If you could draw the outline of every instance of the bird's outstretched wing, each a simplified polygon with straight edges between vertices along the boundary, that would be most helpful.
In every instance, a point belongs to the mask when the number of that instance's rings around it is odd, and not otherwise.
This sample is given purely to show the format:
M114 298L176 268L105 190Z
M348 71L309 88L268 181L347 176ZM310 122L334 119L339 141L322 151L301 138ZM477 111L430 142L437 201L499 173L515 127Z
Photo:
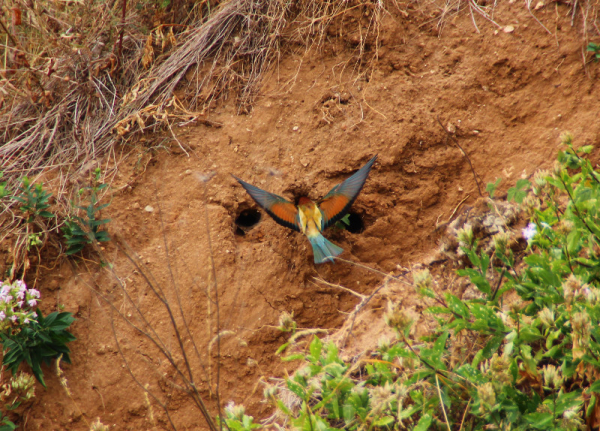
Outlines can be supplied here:
M298 209L294 204L282 197L268 192L250 184L232 175L244 188L253 199L260 206L279 224L297 231L301 231L298 219Z
M371 168L377 157L376 155L354 174L343 182L335 186L318 204L323 216L322 221L322 230L344 217L359 194L369 174Z

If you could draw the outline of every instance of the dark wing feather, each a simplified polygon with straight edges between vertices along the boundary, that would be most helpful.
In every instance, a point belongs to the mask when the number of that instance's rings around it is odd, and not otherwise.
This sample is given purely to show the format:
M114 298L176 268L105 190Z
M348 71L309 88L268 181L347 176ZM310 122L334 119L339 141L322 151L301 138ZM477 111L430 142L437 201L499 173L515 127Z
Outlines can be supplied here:
M284 198L280 196L270 193L248 183L232 175L244 188L253 199L260 206L279 224L297 231L301 231L298 221L298 210L296 206Z
M319 204L323 217L322 222L324 229L344 217L359 194L369 174L371 168L377 157L376 155L354 174L343 182L335 186L322 200Z

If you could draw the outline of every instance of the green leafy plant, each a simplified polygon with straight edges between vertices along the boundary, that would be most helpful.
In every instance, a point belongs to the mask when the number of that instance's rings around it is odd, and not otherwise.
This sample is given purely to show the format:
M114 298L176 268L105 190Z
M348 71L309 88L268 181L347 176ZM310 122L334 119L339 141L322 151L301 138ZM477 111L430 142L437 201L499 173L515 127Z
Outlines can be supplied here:
M495 192L499 185L502 179L500 178L499 178L493 183L487 183L486 187L486 191L488 192L490 198L493 199L494 197Z
M530 185L529 181L525 179L518 179L516 185L516 186L508 189L507 199L509 202L513 201L520 204L527 195L527 191Z
M334 225L335 228L342 230L347 229L350 225L351 224L349 219L350 215L351 214L346 214L343 218L337 221Z
M48 202L52 194L44 190L42 184L31 184L30 180L26 177L23 177L21 181L21 185L18 189L19 195L14 196L11 198L21 203L20 210L29 215L26 223L31 223L38 217L52 218L55 215L46 210L50 205Z
M81 251L87 244L91 244L95 241L104 242L111 240L107 231L101 230L101 226L109 222L111 219L98 219L99 212L110 205L110 203L100 204L98 198L98 193L109 185L100 183L101 171L98 167L94 173L94 185L80 189L79 194L80 198L87 194L89 201L88 205L72 205L77 209L84 211L84 216L74 215L66 221L62 228L63 234L66 240L67 248L66 254L71 255Z
M0 199L1 199L9 195L9 192L6 187L7 182L3 181L5 182L0 182ZM0 172L0 178L1 180L3 176L3 172Z
M597 43L590 42L587 47L587 51L589 52L593 52L594 54L594 60L596 61L600 60L600 44L595 44Z
M25 362L30 366L35 377L44 387L46 386L43 378L42 363L50 364L52 359L62 356L63 361L70 363L68 343L77 339L67 330L75 320L70 312L52 312L44 318L39 308L36 312L37 321L32 320L16 327L12 327L4 332L0 332L4 353L3 364L15 375L21 362Z
M245 414L245 407L231 403L224 408L225 417L222 422L229 431L248 431L263 428L263 426L253 422L253 417Z
M8 417L4 416L2 412L0 410L0 421L1 419L0 426L0 431L12 431L16 429L17 429L17 425L8 419Z
M9 381L1 386L0 399L6 409L10 411L15 410L24 403L27 404L31 403L35 397L35 379L32 375L22 372L17 375L12 375Z
M36 233L32 233L28 235L27 240L27 250L29 250L34 247L40 247L43 243L42 239L41 238L42 234L43 233L40 232Z

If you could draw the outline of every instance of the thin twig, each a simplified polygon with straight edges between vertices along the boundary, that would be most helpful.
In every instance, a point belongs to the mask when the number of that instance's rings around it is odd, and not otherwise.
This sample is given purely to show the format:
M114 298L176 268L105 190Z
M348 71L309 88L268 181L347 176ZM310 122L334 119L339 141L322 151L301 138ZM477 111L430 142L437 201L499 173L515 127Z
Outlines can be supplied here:
M439 116L436 117L436 118L438 122L447 135L447 139L449 138L453 139L456 145L460 150L461 151L468 162L470 167L480 195L482 198L483 196L479 183L477 179L477 176L471 161L469 157L462 147L460 145L458 141L443 125L441 121Z
M218 290L219 288L217 276L211 237L208 210L207 184L210 177L204 183L204 199L205 219L205 223L209 253L213 278L215 297L215 302L217 317L216 325L217 343L217 361L216 396L217 406L219 417L222 418L220 395L220 366L221 354L220 317L219 294ZM221 431L223 428L223 420L219 420L219 425Z
M444 415L445 421L448 431L451 431L451 429L446 412L446 411L442 397L440 388L439 383L438 375L439 374L435 373L436 383L436 385L441 407Z
M119 38L119 46L118 50L119 54L118 56L119 58L119 62L121 62L122 64L123 58L123 39L125 27L125 22L127 6L127 0L122 0L122 7L121 26Z

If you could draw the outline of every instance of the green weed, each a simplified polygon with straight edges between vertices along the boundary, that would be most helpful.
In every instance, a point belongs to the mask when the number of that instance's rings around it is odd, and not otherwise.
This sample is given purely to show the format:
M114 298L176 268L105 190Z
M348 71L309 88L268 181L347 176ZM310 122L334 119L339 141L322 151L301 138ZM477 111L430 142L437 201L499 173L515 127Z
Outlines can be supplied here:
M600 60L600 44L595 44L597 43L590 42L587 47L587 51L589 52L593 52L594 54L594 60L596 61Z
M70 363L70 351L66 344L76 339L67 329L75 320L69 312L58 313L54 312L44 317L38 308L34 315L35 320L27 319L19 325L9 327L0 333L0 337L4 352L3 363L14 375L22 362L26 362L31 368L36 379L45 387L41 365L45 363L50 366L51 360L60 356L65 362Z
M99 212L110 205L110 203L100 204L98 198L98 193L109 185L100 182L101 172L98 167L94 174L94 185L80 189L79 194L80 198L87 196L88 200L88 205L78 205L72 204L74 208L82 210L85 216L74 215L66 221L62 228L63 234L66 240L67 248L66 254L71 255L81 251L87 244L91 244L95 241L102 242L106 242L110 240L108 232L101 230L101 226L109 222L111 219L98 219Z
M7 190L6 185L7 187L7 183L5 180L4 182L0 182L0 199L2 199L7 196L9 195L9 190ZM3 176L3 172L0 172L0 178L1 180Z
M0 412L0 421L1 419L0 426L0 431L13 431L13 430L17 429L17 425L11 421Z
M343 230L347 229L350 225L351 224L349 219L350 215L351 214L346 214L343 218L337 221L334 225L335 228L338 229Z
M516 185L516 186L508 189L507 199L509 202L513 201L520 204L527 195L527 190L529 189L530 183L527 179L518 179Z
M500 178L499 178L493 183L488 183L486 186L486 190L488 193L490 198L493 199L495 194L495 192L499 185L502 179Z
M50 205L48 202L52 194L44 190L42 184L34 184L33 186L27 176L21 179L21 185L18 189L19 195L14 196L11 198L21 203L20 209L28 215L27 223L31 223L38 217L52 218L55 215L46 210ZM3 187L3 193L7 193Z

